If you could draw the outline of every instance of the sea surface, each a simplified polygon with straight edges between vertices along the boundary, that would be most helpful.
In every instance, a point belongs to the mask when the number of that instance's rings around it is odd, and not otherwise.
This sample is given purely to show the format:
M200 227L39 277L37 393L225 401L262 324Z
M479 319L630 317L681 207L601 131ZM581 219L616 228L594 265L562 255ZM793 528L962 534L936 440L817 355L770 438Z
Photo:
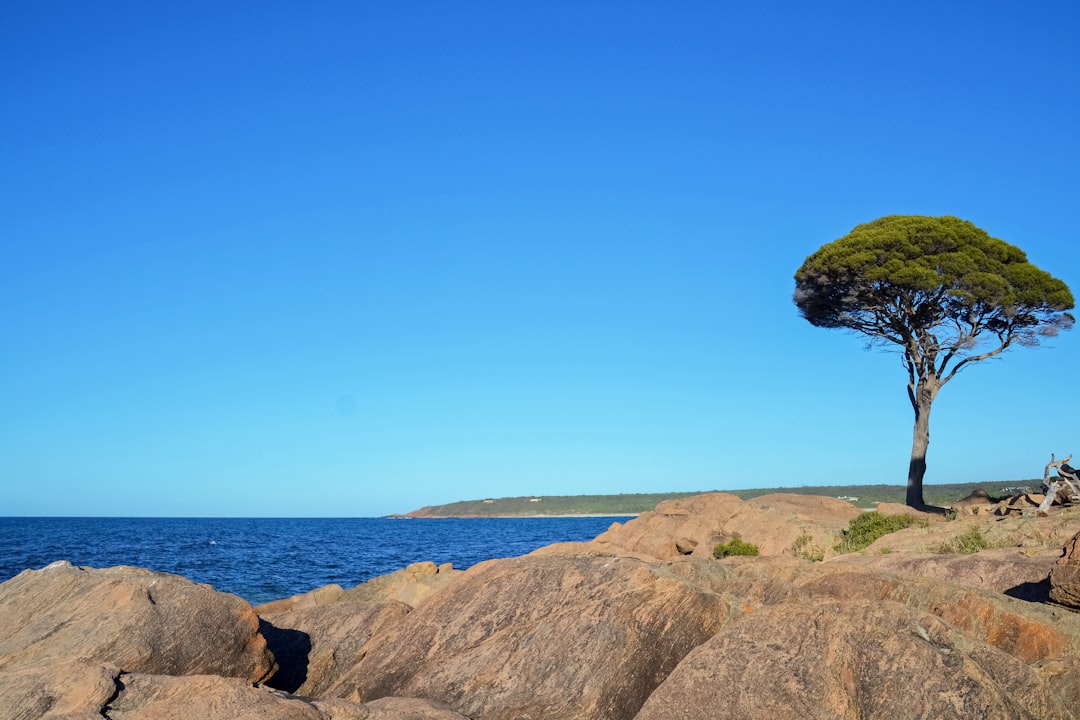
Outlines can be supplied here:
M0 583L27 569L39 569L59 559L94 568L127 565L178 574L257 604L297 594L332 582L348 588L419 561L450 563L462 570L484 560L521 555L554 542L591 540L623 517L426 519L356 518L352 519L66 518L0 518Z

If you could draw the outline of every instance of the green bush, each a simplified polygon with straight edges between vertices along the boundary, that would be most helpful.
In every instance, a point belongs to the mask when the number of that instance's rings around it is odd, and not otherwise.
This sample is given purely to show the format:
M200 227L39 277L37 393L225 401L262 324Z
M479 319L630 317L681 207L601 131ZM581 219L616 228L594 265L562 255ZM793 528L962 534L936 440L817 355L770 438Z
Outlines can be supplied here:
M884 515L875 511L863 513L849 522L849 528L841 531L838 544L833 549L840 553L849 553L864 549L880 537L911 526L915 521L914 517L908 514L890 515Z
M795 538L791 547L793 555L807 560L819 562L824 560L824 549L814 543L812 535L806 534L801 534Z
M713 554L716 559L732 556L756 556L760 553L758 546L751 543L744 542L737 535L727 542L718 544L714 547Z
M934 552L942 554L973 554L991 547L991 544L985 536L982 529L977 526L973 526L963 533L933 548Z

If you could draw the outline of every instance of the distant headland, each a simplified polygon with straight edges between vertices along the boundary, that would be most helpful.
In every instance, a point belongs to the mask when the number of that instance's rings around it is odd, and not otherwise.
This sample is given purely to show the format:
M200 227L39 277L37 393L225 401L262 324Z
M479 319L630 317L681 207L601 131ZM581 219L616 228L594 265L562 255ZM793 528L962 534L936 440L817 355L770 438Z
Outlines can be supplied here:
M629 516L652 510L659 502L688 497L716 490L698 490L686 492L558 496L541 495L467 500L441 505L427 506L393 517L414 518L551 517L566 516ZM841 498L863 508L872 508L881 503L904 503L905 485L875 485L776 487L719 491L734 495L744 500L778 492ZM985 489L990 496L1006 497L1018 489L1029 488L1037 492L1041 481L1033 480L936 484L927 484L924 489L926 501L932 505L947 506L969 495L976 489Z

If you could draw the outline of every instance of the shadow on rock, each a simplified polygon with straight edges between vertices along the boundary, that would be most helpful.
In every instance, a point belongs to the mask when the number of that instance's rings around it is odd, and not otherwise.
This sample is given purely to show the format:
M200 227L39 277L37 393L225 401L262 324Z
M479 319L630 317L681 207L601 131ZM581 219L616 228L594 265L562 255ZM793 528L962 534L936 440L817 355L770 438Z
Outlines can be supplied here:
M1051 585L1049 576L1040 581L1036 582L1024 582L1019 584L1004 591L1005 595L1018 599L1030 602L1041 603L1049 602Z
M310 636L304 632L296 630L276 627L265 619L259 618L259 630L265 639L269 650L273 653L279 667L278 671L263 684L269 687L291 693L295 692L307 680L309 657L312 647Z

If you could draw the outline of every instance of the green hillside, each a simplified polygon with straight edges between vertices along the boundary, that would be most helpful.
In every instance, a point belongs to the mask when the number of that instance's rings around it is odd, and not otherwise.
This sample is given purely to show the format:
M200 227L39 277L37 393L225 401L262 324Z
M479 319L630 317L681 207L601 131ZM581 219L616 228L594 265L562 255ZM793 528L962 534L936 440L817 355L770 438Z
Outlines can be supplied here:
M703 490L688 492L604 495L548 496L532 496L461 501L444 505L430 506L406 514L410 517L516 517L546 515L631 515L652 510L660 501L685 497L712 491ZM778 492L848 498L858 507L869 508L882 502L903 503L905 498L905 487L901 485L849 485L845 486L810 486L761 488L723 491L745 499ZM1004 483L975 483L929 484L924 486L924 497L930 505L947 506L967 496L975 489L985 489L991 496L1002 497L1009 495L1011 488L1026 487L1038 492L1041 480L1026 480Z

